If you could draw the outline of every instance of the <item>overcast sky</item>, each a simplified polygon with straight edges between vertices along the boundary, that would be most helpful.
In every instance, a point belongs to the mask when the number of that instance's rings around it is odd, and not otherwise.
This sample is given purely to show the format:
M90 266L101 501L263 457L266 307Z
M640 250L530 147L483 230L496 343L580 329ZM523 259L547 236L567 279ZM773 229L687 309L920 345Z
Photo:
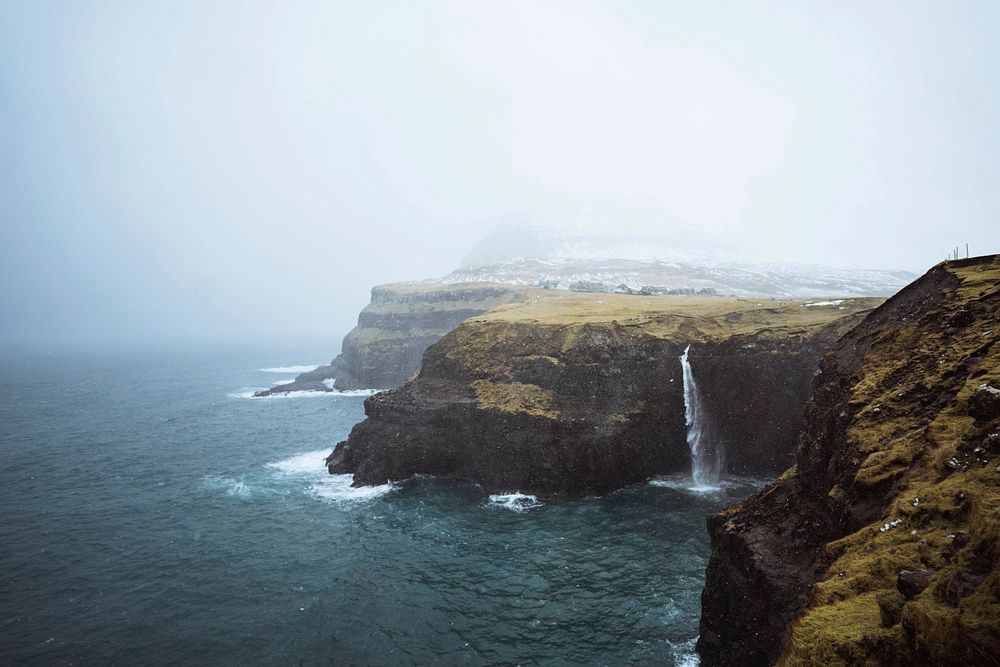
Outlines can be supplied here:
M444 275L500 220L517 219L566 230L656 235L681 229L740 249L749 258L923 271L955 245L969 242L974 253L1000 252L1000 2L984 2L432 2L0 2L0 336L14 339L328 334L339 341L376 283Z

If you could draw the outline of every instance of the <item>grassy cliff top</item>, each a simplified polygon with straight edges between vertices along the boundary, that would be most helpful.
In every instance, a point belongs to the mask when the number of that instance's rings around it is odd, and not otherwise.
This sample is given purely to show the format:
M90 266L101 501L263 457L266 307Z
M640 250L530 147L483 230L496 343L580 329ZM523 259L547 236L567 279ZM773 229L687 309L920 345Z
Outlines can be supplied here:
M766 328L804 328L824 325L845 316L875 308L885 300L880 298L813 299L809 300L739 299L731 297L658 296L573 292L557 290L531 289L525 302L500 306L471 320L476 322L521 323L556 326L613 323L640 327L654 335L666 337L691 328L709 337L756 332Z

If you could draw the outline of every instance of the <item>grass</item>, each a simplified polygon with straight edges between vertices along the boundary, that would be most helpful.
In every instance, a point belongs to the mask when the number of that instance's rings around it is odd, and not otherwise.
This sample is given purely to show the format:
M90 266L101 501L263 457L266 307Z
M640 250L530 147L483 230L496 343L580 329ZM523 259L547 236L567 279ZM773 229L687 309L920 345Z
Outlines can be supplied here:
M984 381L1000 386L1000 334L997 294L1000 289L1000 259L990 263L949 268L960 280L939 311L925 313L918 322L900 323L866 355L851 394L851 403L859 408L848 431L848 442L859 463L851 491L856 495L892 483L895 491L883 517L828 545L831 563L814 587L811 604L794 626L781 663L791 665L926 661L940 663L1000 664L1000 496L1000 444L990 446L989 434L1000 430L1000 423L978 424L968 413L969 397ZM930 586L898 609L896 582L901 569L933 569ZM974 570L989 572L971 595L955 596L955 583ZM976 314L971 324L949 327L950 320L962 308ZM969 544L951 555L946 548L960 532L970 535ZM883 532L880 528L896 518L902 523Z

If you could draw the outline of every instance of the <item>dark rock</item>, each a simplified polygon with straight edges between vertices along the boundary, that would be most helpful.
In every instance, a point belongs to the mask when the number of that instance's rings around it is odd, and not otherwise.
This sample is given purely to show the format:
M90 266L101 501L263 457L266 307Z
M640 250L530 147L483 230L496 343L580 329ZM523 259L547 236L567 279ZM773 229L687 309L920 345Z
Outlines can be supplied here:
M1000 389L997 388L985 382L975 390L969 400L969 414L979 421L987 421L1000 419Z
M952 541L941 550L941 556L950 561L957 553L969 543L970 537L968 533L962 532L952 535Z
M521 287L483 283L457 284L381 285L372 289L370 302L359 315L358 324L343 340L341 353L330 364L300 375L291 383L270 388L255 395L262 396L299 391L333 391L324 382L332 381L337 390L367 389L386 389L399 386L418 369L425 349L465 320L501 305L523 301L528 293Z
M423 473L470 479L491 490L517 490L538 494L602 494L647 479L652 475L690 470L690 455L685 436L683 385L679 356L690 339L697 340L691 355L714 442L734 443L726 453L727 470L740 474L775 474L790 465L814 369L822 352L860 316L838 312L790 335L774 331L775 322L759 322L760 334L749 333L739 310L726 313L738 335L725 335L728 324L709 319L699 324L714 332L711 340L692 325L690 316L675 320L656 310L665 323L648 318L643 325L623 325L615 320L577 323L560 319L550 324L529 317L521 321L508 310L501 319L480 318L465 323L426 350L419 374L399 388L372 397L365 403L367 420L357 425L331 458L330 472L353 472L356 484L375 484ZM788 307L797 319L802 306Z
M930 581L934 574L933 570L924 569L912 570L904 570L899 571L896 585L899 592L907 599L911 599L917 596L929 585Z

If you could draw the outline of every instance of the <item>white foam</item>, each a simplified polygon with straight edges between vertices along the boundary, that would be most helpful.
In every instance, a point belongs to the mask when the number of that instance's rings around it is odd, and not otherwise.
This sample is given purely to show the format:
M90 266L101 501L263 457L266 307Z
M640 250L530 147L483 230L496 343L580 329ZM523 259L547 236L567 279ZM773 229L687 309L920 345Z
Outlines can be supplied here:
M294 378L288 378L290 379L285 379L275 382L273 386L280 386L290 384L296 381L295 380Z
M280 392L265 396L255 396L256 391L261 391L265 388L257 388L226 394L232 398L243 398L259 400L266 400L292 398L329 397L367 397L379 392L381 390L373 389L347 390L345 391L298 391ZM288 383L278 383L276 386Z
M330 453L329 448L302 453L276 462L268 463L267 467L277 470L282 477L297 477L309 482L306 492L310 495L327 501L352 503L371 500L383 496L397 487L390 483L374 486L352 487L353 477L349 474L330 475L327 471L325 459Z
M268 468L273 468L281 471L285 473L297 474L304 473L319 473L326 474L325 458L330 454L331 449L321 449L299 454L283 460L266 464Z
M507 494L495 494L489 496L489 502L494 505L520 513L526 512L532 509L543 506L543 503L535 496L516 492Z
M203 484L206 488L224 491L226 495L243 499L250 498L253 494L253 489L244 480L242 476L238 479L215 476L209 476L203 479Z
M700 664L700 659L696 651L697 637L686 641L675 643L667 641L673 649L674 667L698 667Z
M366 501L381 497L394 490L396 486L390 483L374 486L351 487L353 476L349 474L334 475L326 474L309 487L310 492L321 499L338 502L359 502Z
M676 475L678 476L660 477L649 480L648 484L655 487L666 488L698 494L704 494L717 492L732 485L726 480L720 480L714 484L701 484L695 483L691 477L683 475Z
M842 300L822 301L811 303L804 304L805 307L811 307L834 306L840 306L845 301L841 299Z
M700 494L717 492L724 488L723 484L710 485L696 484L690 479L682 480L671 480L655 479L648 481L649 485L657 487L666 488Z
M318 368L320 365L295 365L291 366L266 368L260 369L262 372L275 373L303 373L312 371Z

